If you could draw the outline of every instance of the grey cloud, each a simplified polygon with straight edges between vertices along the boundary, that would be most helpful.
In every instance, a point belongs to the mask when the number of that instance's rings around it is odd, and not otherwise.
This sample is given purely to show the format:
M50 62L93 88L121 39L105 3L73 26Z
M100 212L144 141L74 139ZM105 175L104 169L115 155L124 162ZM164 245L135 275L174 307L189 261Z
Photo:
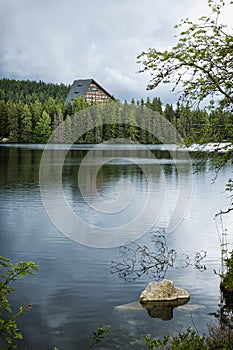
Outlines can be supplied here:
M138 98L151 95L158 96L159 90L150 93L145 90L148 77L135 73L140 69L136 62L136 57L141 51L151 47L163 48L170 45L173 41L173 26L183 17L189 16L194 8L197 14L203 9L203 0L197 0L194 5L193 0L165 0L161 1L155 0L126 0L111 1L103 0L87 2L79 0L46 0L39 1L29 0L9 0L0 4L1 17L0 22L1 39L0 44L0 76L19 79L41 79L48 82L58 82L71 83L74 79L92 77L117 97L123 99L132 96Z

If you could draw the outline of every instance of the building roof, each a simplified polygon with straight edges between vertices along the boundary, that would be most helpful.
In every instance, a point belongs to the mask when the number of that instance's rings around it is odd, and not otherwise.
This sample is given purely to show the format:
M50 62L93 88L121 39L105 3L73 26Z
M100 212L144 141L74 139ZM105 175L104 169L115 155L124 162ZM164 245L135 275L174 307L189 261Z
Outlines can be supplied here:
M92 78L90 79L84 79L74 80L68 95L65 101L65 104L70 103L72 103L73 99L76 98L83 96L85 96L89 88L92 83L96 85L103 91L111 98L112 98L112 95L111 95L102 87L93 79Z

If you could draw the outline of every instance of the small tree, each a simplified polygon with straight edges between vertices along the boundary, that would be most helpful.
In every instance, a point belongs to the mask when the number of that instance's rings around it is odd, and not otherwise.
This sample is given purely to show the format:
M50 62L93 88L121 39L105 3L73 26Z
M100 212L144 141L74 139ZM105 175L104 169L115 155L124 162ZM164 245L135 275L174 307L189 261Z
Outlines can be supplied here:
M174 84L173 91L178 86L183 85L183 98L195 104L208 98L210 99L210 106L218 105L225 110L232 111L233 99L233 62L232 58L233 50L233 38L232 34L226 31L226 25L219 24L219 17L224 6L226 6L223 0L207 0L212 12L210 16L203 16L195 23L188 19L184 19L175 27L183 29L178 36L178 43L170 50L160 51L154 48L150 48L147 52L142 52L138 57L139 63L142 63L144 67L140 72L150 71L151 75L151 80L148 89L153 89L162 83L170 83ZM229 6L233 4L233 1L228 1Z
M90 107L90 103L87 102L83 96L81 96L79 97L74 99L73 102L73 111L75 112L79 112L79 111L84 109Z
M215 109L215 115L205 127L201 129L197 125L193 126L194 130L189 135L188 143L193 143L197 142L206 143L213 141L218 143L227 141L233 143L232 125L233 121L233 37L232 33L228 30L226 25L220 23L220 16L225 6L233 6L233 1L227 0L207 0L212 13L208 16L203 16L195 23L188 19L184 19L175 27L181 29L176 45L171 48L171 50L160 51L154 48L150 48L147 52L142 52L138 57L138 62L143 65L141 72L149 71L151 74L151 79L147 89L153 89L162 83L167 84L173 84L173 90L177 89L181 90L181 99L185 102L184 105L191 107L197 106L204 100L212 111ZM209 152L207 155L218 169L229 160L231 160L233 155L233 149L225 145L220 154L218 145L215 149L215 152ZM181 110L177 108L175 125L179 130L182 126L179 119Z
M232 299L233 293L233 250L232 250L229 257L225 259L225 266L227 271L220 277L222 277L221 288L226 294L230 294L230 295Z
M29 108L27 104L25 105L24 106L23 111L21 117L21 123L20 138L21 142L26 143L28 143L32 142L32 115Z
M20 262L16 264L12 264L9 259L0 256L0 337L3 341L3 347L1 347L2 350L6 350L13 349L17 348L15 341L22 338L22 334L19 330L17 325L17 321L19 317L32 307L30 303L24 306L20 306L16 314L12 309L8 297L14 289L10 287L11 282L15 281L19 277L23 277L27 275L32 275L34 271L38 271L38 267L35 263L31 261L25 262Z
M51 134L51 120L47 112L45 111L43 111L42 115L39 120L36 124L34 131L34 142L37 143L46 143L48 140Z
M65 121L65 142L68 143L72 143L72 121L70 116L68 115L67 114Z
M37 97L33 104L31 104L32 119L33 129L35 126L42 114L43 108L41 101L40 102L38 98Z
M19 140L19 117L18 119L16 104L12 102L8 101L7 104L8 123L8 127L9 139L10 142L18 142Z

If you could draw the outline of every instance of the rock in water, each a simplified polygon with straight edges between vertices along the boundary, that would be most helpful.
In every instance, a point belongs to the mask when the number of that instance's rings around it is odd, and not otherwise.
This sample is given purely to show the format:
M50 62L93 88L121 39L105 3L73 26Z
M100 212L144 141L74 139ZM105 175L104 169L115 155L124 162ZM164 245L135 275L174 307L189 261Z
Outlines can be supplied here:
M171 301L175 301L181 299L189 299L190 295L186 290L179 288L174 287L174 285L173 281L164 279L163 281L159 282L150 282L144 291L143 290L140 296L140 302L143 303L150 302Z

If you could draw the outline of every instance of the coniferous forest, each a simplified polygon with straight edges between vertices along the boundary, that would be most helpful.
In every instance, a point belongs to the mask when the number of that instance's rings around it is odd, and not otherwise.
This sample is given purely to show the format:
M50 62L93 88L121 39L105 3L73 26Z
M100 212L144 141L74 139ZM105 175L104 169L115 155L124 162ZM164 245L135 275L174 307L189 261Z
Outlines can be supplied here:
M224 141L232 140L231 129L228 124L229 114L220 109L209 111L197 108L193 109L188 104L177 102L176 106L169 104L163 105L162 101L157 97L136 101L132 98L130 103L126 101L119 106L107 110L109 121L107 125L101 122L104 106L99 106L99 113L91 113L90 105L83 98L75 99L72 105L65 105L64 102L70 89L70 85L30 81L21 81L6 79L0 79L0 140L15 143L46 143L55 129L64 121L65 129L62 139L54 140L54 142L73 142L72 132L80 128L87 131L79 136L75 143L98 143L112 139L128 139L132 141L147 144L161 142L153 135L157 134L156 128L159 128L154 119L154 114L148 114L148 109L157 112L165 117L176 129L184 140L194 142L218 142L218 134L224 135ZM96 118L99 118L98 127L93 127L96 123ZM220 133L214 133L210 130L218 130ZM85 109L85 113L79 113ZM166 141L169 142L169 135ZM171 136L171 141L175 140Z

